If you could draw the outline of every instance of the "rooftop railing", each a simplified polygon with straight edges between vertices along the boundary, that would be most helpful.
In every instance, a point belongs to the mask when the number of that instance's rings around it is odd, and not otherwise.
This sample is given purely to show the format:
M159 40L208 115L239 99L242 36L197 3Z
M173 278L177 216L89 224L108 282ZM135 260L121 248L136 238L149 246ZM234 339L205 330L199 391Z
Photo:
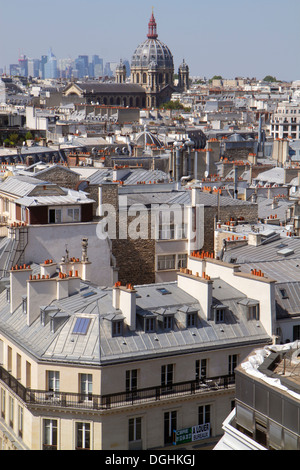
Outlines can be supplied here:
M234 387L235 383L235 379L234 375L221 376L170 384L140 389L136 389L119 393L100 395L56 391L34 390L25 387L6 370L0 366L0 380L4 383L28 405L43 406L52 406L56 408L75 408L99 410L101 411L135 405L150 402L155 402L176 397L200 394L215 391L219 391Z

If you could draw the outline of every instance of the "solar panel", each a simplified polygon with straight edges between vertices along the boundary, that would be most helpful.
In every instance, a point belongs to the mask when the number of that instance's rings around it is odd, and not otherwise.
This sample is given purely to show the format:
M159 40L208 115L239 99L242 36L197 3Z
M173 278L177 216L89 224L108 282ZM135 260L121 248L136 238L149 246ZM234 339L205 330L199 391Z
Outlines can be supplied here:
M78 317L76 320L74 328L72 333L75 334L81 334L85 335L87 332L88 327L90 323L91 318Z

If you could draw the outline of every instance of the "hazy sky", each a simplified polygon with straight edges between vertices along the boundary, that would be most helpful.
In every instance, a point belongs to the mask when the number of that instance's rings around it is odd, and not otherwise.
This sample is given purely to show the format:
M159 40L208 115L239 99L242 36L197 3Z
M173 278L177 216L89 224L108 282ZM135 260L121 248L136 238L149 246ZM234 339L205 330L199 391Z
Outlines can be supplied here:
M158 28L158 38L169 47L174 57L175 73L183 58L189 66L191 75L206 76L221 75L225 78L233 78L238 76L263 78L267 74L273 75L282 80L293 80L300 79L300 62L299 58L300 34L299 22L300 18L300 0L216 0L212 1L190 0L162 0L158 2L142 0L1 0L0 35L0 64L2 68L18 61L19 53L31 58L38 58L47 53L50 47L57 58L74 58L81 54L91 55L97 54L106 61L118 61L122 58L130 61L135 48L146 39L148 23L153 6Z

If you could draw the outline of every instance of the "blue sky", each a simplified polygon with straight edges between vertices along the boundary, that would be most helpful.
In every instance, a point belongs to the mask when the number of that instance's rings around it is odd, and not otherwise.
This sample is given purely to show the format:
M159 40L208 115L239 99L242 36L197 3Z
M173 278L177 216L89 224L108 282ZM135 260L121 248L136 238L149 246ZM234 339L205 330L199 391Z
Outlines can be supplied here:
M206 76L221 75L225 78L233 78L237 76L262 78L269 73L282 80L293 80L300 79L300 62L299 57L300 35L300 0L216 0L212 1L186 0L162 0L158 2L145 0L114 0L110 1L96 0L2 0L0 23L0 68L16 62L20 53L32 58L39 58L51 48L57 58L76 57L80 54L92 55L97 54L106 61L118 61L122 58L130 60L137 45L146 39L148 23L153 6L158 28L159 39L169 47L174 57L175 70L184 58L189 67L191 75Z

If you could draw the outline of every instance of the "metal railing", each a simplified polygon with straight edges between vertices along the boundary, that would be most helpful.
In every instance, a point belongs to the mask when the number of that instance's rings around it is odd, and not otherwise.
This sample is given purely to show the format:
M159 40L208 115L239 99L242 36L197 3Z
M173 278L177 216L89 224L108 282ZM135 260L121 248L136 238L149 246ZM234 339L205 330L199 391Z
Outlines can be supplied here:
M86 394L68 392L33 390L25 387L6 370L0 366L0 379L28 405L49 406L64 408L68 407L75 408L98 410L106 410L150 402L154 402L166 399L198 394L202 394L206 392L217 391L232 388L235 384L235 379L234 375L230 375L206 378L201 380L195 380L178 383L170 384L166 386L159 386L140 389L118 393L102 395Z

